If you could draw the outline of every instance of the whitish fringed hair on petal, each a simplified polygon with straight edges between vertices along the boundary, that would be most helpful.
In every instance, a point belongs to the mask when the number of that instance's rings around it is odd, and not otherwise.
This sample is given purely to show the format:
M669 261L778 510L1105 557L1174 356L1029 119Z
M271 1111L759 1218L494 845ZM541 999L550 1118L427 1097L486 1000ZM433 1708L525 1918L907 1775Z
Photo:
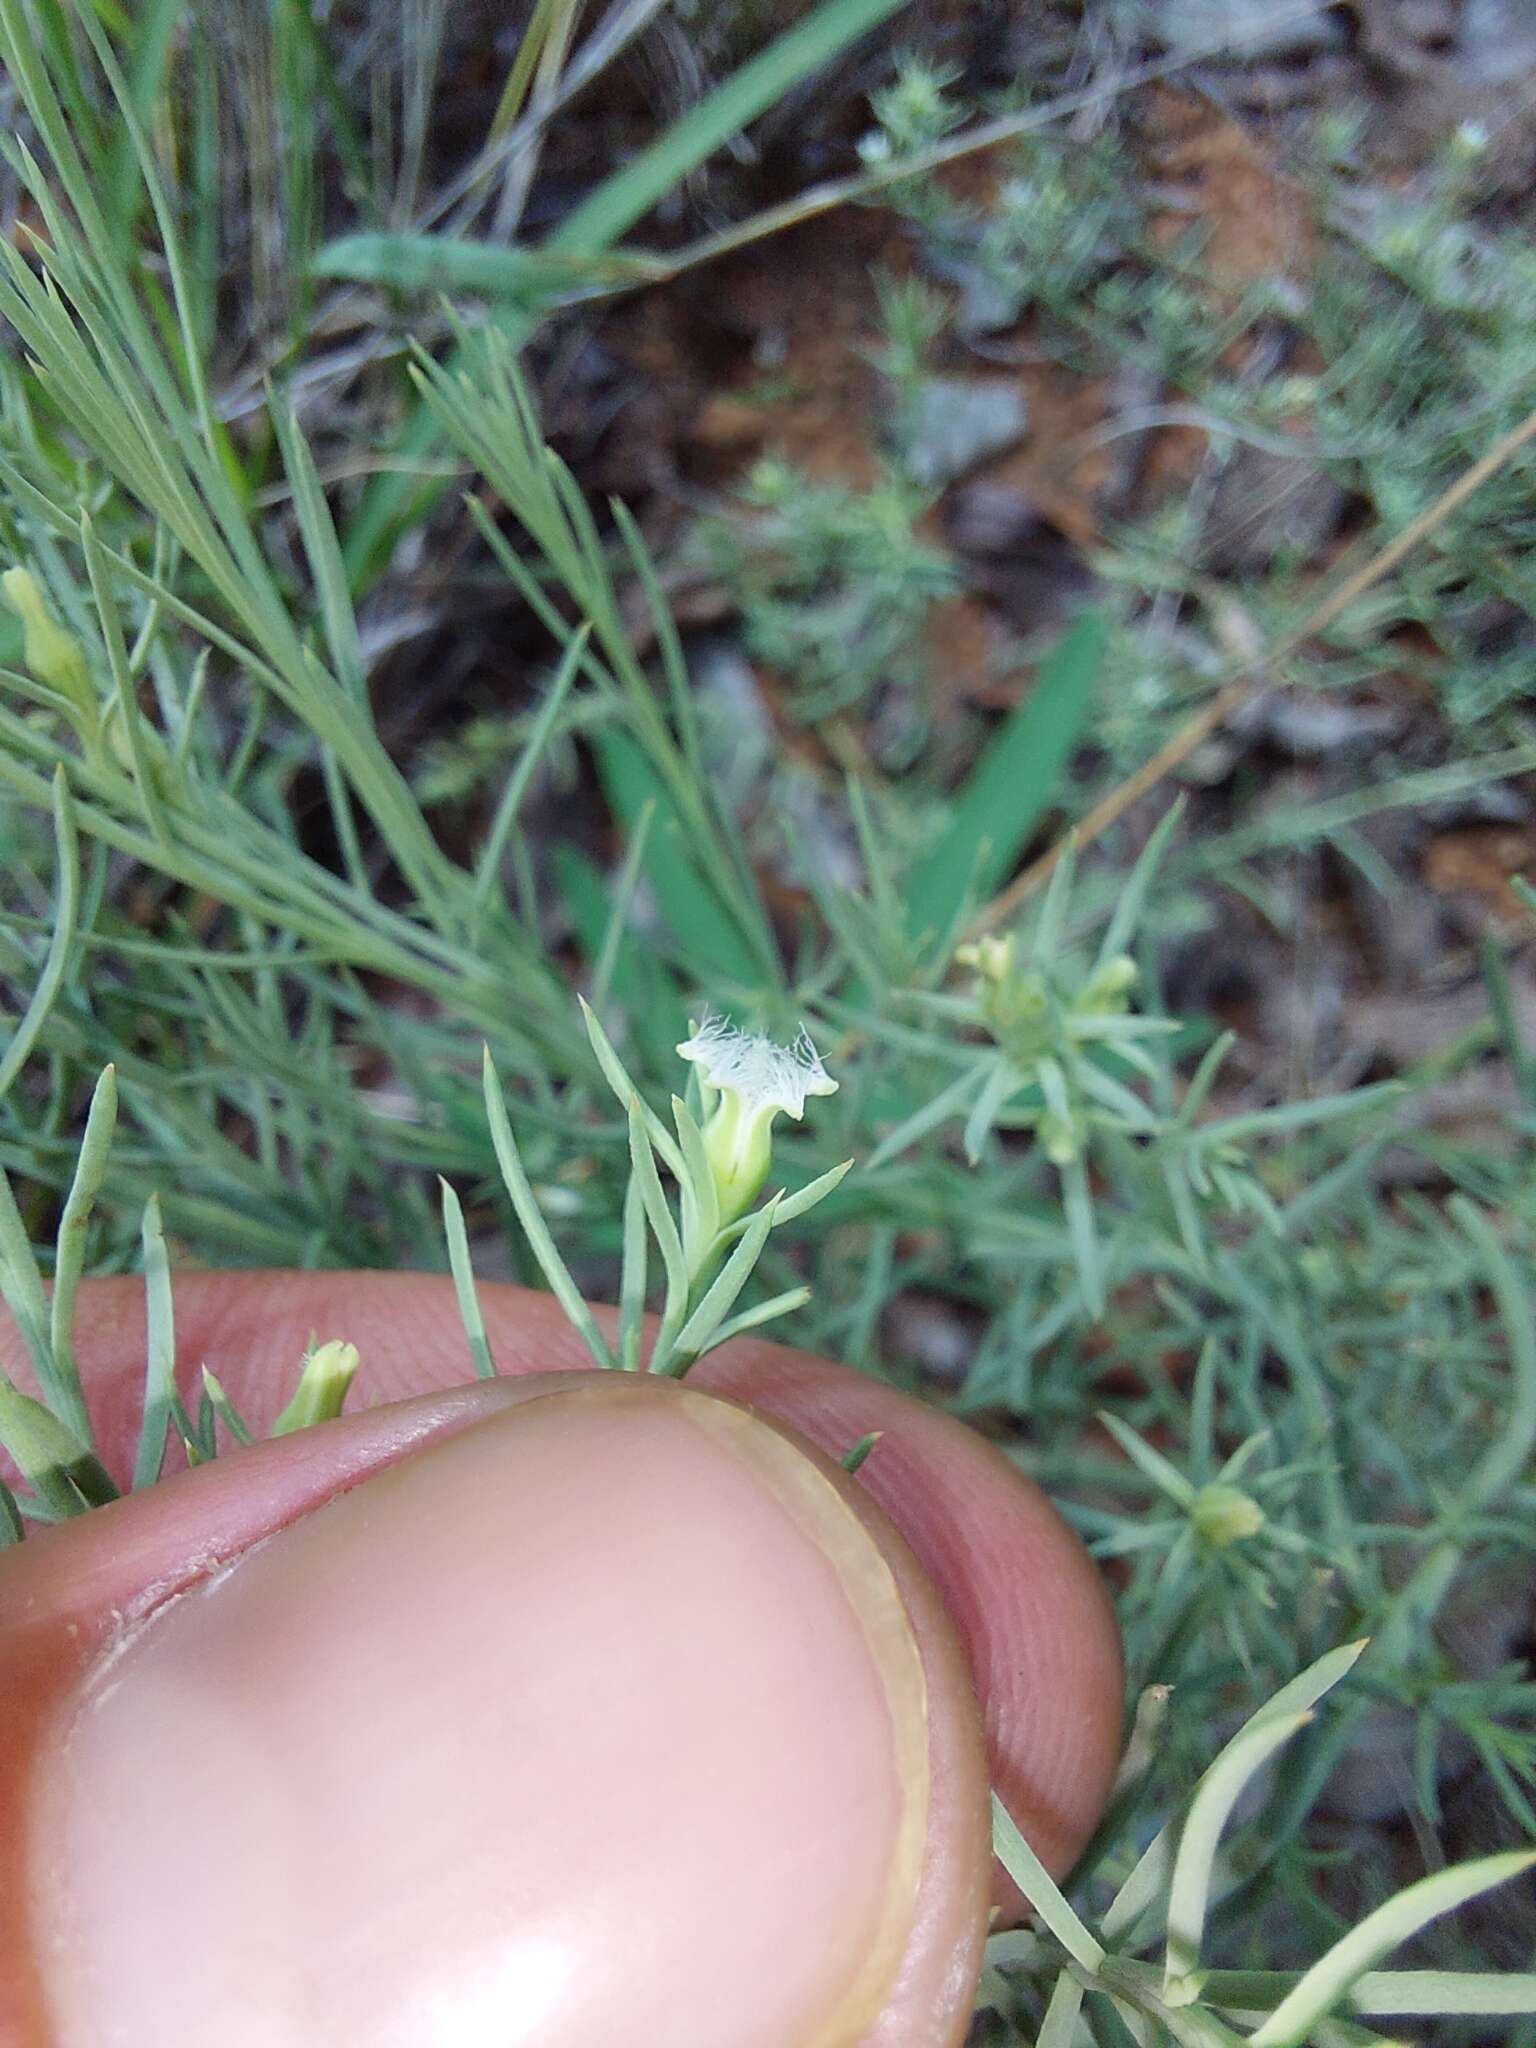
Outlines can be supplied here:
M809 1097L832 1094L839 1084L826 1072L817 1050L803 1028L792 1044L781 1045L761 1034L746 1032L720 1016L705 1016L696 1027L692 1036L676 1048L680 1056L698 1066L702 1079L717 1090L734 1094L747 1114L766 1109L781 1110L798 1120Z

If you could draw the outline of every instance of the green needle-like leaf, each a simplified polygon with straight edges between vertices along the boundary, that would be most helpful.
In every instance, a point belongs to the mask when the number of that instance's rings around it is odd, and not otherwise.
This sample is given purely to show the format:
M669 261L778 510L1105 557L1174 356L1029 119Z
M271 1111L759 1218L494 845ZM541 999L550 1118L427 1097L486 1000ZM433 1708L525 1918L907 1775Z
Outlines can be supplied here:
M152 1193L145 1208L142 1231L146 1306L146 1372L140 1431L132 1483L136 1491L153 1484L160 1477L170 1428L175 1397L175 1328L169 1265L159 1197Z
M494 1148L507 1192L545 1280L599 1366L613 1370L617 1362L557 1250L529 1182L511 1130L504 1098L488 1046L483 1055L483 1092Z
M459 1197L449 1182L440 1177L443 1220L455 1293L475 1373L478 1378L496 1377L496 1369L490 1350L470 1257L467 1233Z
M1536 1852L1517 1852L1492 1856L1440 1871L1407 1888L1367 1917L1330 1949L1251 2036L1251 2048L1300 2048L1320 2020L1342 2003L1354 1982L1383 1957L1445 1913L1536 1866Z

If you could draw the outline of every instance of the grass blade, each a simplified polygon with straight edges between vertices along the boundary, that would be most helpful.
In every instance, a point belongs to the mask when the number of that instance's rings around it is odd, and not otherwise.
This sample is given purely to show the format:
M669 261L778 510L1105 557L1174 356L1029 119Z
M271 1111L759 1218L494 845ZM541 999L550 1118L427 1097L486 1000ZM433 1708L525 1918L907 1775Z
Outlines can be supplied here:
M1086 724L1107 637L1107 624L1102 614L1087 612L1049 655L1029 693L994 736L957 798L951 822L939 845L912 875L908 893L909 929L915 937L949 929L968 891L989 896L1005 877L1055 793Z
M676 1140L646 1103L640 1091L621 1062L594 1009L584 998L577 997L590 1042L604 1076L626 1116L637 1108L650 1141L676 1179L682 1181L684 1174L684 1160Z
M1202 1778L1182 1830L1174 1861L1169 1897L1167 1950L1164 1975L1164 1996L1174 2004L1189 2002L1185 1984L1197 1967L1219 1839L1243 1789L1269 1756L1311 1720L1309 1711L1292 1715L1261 1714L1245 1727Z
M52 1399L56 1376L50 1339L48 1307L36 1259L7 1175L0 1170L0 1292L23 1339L44 1395Z
M527 741L506 784L476 866L473 896L477 911L482 910L491 898L508 839L512 833L534 773L542 759L554 727L585 654L590 628L585 622L573 634L542 702Z
M774 1227L776 1228L801 1216L817 1205L837 1188L856 1163L849 1159L841 1162L792 1193L782 1193L777 1197L774 1213Z
M1353 1983L1343 2001L1349 2012L1377 2018L1405 2015L1528 2015L1536 2012L1536 1974L1425 1969L1368 1972ZM1236 1971L1216 1970L1205 1976L1205 1995L1211 2003L1226 2008L1272 2010L1300 1981L1297 1972Z
M652 1232L660 1248L667 1278L667 1294L664 1327L674 1328L685 1313L689 1290L688 1270L679 1233L661 1185L649 1136L644 1106L637 1094L630 1099L628 1122L630 1156L633 1176L640 1189L640 1198Z
M724 1266L677 1337L677 1354L684 1364L668 1370L685 1371L712 1343L712 1339L751 1275L775 1220L781 1197L775 1196L761 1209L754 1213Z
M535 1198L512 1134L504 1096L487 1046L483 1058L483 1092L495 1153L511 1203L546 1281L573 1326L582 1337L598 1366L612 1370L617 1363L589 1308L576 1287L558 1251Z
M622 1370L632 1372L639 1371L648 1280L648 1237L645 1205L638 1177L632 1174L626 1188L623 1215L623 1236L619 1336L619 1363Z
M114 688L116 709L132 766L132 774L143 814L156 840L167 850L173 846L173 836L157 782L153 751L159 740L147 736L134 685L117 605L109 581L106 561L88 511L82 508L79 521L80 540Z
M717 987L723 980L750 991L760 987L764 973L738 922L714 884L693 861L679 814L643 750L626 736L609 730L595 735L594 746L605 793L614 815L632 835L649 807L654 807L654 828L649 832L644 867L675 942L700 981Z
M0 1062L0 1097L5 1095L24 1066L53 1007L65 977L78 923L80 892L78 835L64 767L59 765L53 779L53 810L56 849L55 922L44 962L31 997Z
M1493 1505L1529 1466L1536 1447L1536 1326L1529 1295L1483 1210L1459 1195L1449 1203L1454 1218L1478 1248L1507 1337L1514 1397L1506 1424L1472 1472L1463 1496L1466 1507L1485 1509Z
M485 1379L497 1377L476 1288L462 1208L458 1195L449 1182L439 1176L444 1228L456 1297L476 1377Z
M334 239L317 253L310 266L311 276L374 285L402 293L465 295L507 303L537 317L551 299L589 287L599 291L643 284L671 269L665 257L577 252L503 245L419 232L359 232Z
M1448 1911L1536 1866L1536 1852L1514 1852L1484 1858L1435 1873L1411 1886L1372 1913L1308 1970L1293 1990L1251 2036L1251 2048L1299 2048L1320 2021L1345 1999L1354 1981L1381 1958Z
M1106 1953L1070 1905L994 1791L992 1799L994 1853L1040 1919L1075 1962L1091 1974L1098 1972Z
M762 1302L721 1324L708 1338L695 1360L770 1321L792 1313L812 1299L812 1290L807 1286L798 1286Z
M969 1096L980 1084L984 1070L978 1064L966 1067L955 1080L921 1106L886 1135L867 1161L867 1167L872 1170L890 1161L929 1132L959 1112Z
M174 1315L168 1257L158 1194L151 1195L145 1209L142 1230L147 1320L145 1390L139 1440L132 1480L134 1491L153 1484L160 1476L168 1439L176 1391Z
M202 1378L206 1397L215 1413L224 1423L229 1433L236 1443L243 1446L251 1444L254 1440L254 1434L236 1408L222 1384L206 1365L202 1369Z
M83 1270L89 1220L106 1172L116 1121L118 1096L115 1066L109 1065L102 1072L92 1096L72 1183L61 1214L56 1243L54 1283L50 1307L50 1341L60 1401L69 1408L76 1428L85 1442L91 1441L91 1429L83 1397L73 1343L73 1316L79 1280Z
M1035 2048L1072 2048L1077 2034L1078 2020L1085 1992L1083 1984L1069 1972L1063 1971L1055 1983L1036 2038Z

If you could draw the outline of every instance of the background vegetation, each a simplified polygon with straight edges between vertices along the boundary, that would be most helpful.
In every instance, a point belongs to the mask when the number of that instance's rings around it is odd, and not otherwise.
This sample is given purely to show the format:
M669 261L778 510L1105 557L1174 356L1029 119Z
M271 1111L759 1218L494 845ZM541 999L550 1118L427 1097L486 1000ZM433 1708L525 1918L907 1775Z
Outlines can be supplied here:
M675 1045L705 1006L784 1035L806 1022L841 1087L777 1153L789 1187L858 1161L822 1206L769 1238L748 1303L812 1286L784 1334L963 1412L1056 1494L1114 1578L1143 1724L1125 1786L1072 1894L1098 1911L1243 1717L1336 1644L1374 1639L1339 1695L1250 1787L1217 1862L1206 1949L1226 1969L1296 1970L1414 1876L1536 1836L1536 1573L1532 907L1536 557L1528 422L1536 405L1536 41L1520 5L826 4L794 10L540 0L530 8L2 0L0 543L12 611L0 613L0 955L13 1033L0 1061L6 1286L70 1422L67 1317L47 1331L27 1252L64 1273L171 1265L446 1266L436 1176L455 1186L480 1274L538 1277L504 1206L479 1070L488 1043L559 1251L594 1299L616 1294L629 1141L571 1005L582 990L653 1101L676 1085ZM1536 1928L1528 1880L1420 1937L1424 1963L1528 1966ZM1052 1981L1032 1953L998 1950L976 2043L1034 2039ZM1165 2022L1052 2004L1059 2039ZM1435 2021L1446 2037L1536 2041L1527 2020ZM64 1512L100 1484L83 1465L28 1513Z

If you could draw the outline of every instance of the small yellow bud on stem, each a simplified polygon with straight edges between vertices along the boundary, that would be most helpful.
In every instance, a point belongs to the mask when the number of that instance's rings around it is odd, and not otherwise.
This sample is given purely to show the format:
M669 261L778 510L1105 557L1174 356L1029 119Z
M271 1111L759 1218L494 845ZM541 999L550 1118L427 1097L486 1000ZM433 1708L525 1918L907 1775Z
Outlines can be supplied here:
M274 1424L272 1434L276 1436L292 1433L317 1423L334 1419L340 1414L360 1362L356 1346L338 1339L312 1347L305 1356L295 1393Z
M84 650L76 637L59 624L50 611L43 590L29 569L17 566L0 575L0 590L24 624L24 665L36 680L57 692L66 701L82 740L93 745L100 731L99 704Z

